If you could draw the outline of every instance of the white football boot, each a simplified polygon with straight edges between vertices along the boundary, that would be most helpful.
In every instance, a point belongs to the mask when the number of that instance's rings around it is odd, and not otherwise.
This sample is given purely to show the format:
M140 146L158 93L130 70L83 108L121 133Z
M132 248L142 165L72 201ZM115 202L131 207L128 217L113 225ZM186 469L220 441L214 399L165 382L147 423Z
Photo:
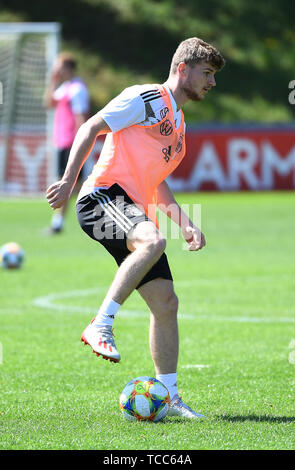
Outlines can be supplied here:
M169 410L167 414L167 416L179 416L179 417L191 419L206 418L204 415L195 412L187 405L186 405L178 395L175 395L171 401Z
M113 332L111 326L98 327L93 326L91 322L83 332L81 336L81 340L85 345L89 345L97 356L101 355L104 359L109 360L112 362L119 362L121 358L114 341Z

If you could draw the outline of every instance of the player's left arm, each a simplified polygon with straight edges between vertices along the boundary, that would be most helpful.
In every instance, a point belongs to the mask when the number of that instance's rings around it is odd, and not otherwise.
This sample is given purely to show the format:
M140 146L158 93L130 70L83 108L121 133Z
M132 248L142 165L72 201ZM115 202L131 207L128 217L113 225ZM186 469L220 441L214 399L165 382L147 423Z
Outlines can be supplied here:
M166 181L163 181L158 187L158 208L162 211L172 220L180 226L184 238L187 242L189 246L189 250L193 251L197 251L203 248L206 244L204 235L198 227L193 223L185 212L184 212L175 199L173 194Z

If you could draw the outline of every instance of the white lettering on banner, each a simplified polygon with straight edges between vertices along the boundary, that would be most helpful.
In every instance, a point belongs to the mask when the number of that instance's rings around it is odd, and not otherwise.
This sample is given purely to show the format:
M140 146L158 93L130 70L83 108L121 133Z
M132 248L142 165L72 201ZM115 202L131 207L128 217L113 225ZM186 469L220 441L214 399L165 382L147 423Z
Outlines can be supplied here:
M293 81L290 81L288 86L290 90L291 89L293 88L293 91L290 92L288 98L290 104L294 105L295 103L295 80L291 80Z
M21 142L16 142L14 148L15 154L25 171L26 180L24 183L25 188L27 188L32 192L39 192L39 171L41 166L44 161L46 154L45 144L40 144L35 150L33 154L29 152L27 146Z
M281 158L275 148L267 141L262 143L262 184L264 189L272 189L274 186L274 169L279 174L285 176L289 174L293 171L293 184L295 187L295 145L291 150L285 158Z
M254 142L249 139L243 139L230 139L228 145L228 151L227 155L229 178L227 184L228 189L239 189L241 182L241 176L243 176L249 187L251 189L255 190L259 188L259 182L255 173L255 166L258 160L257 152L257 148Z
M218 190L238 190L242 188L242 178L250 190L275 189L275 174L287 176L293 173L293 187L295 187L295 144L286 156L280 155L270 142L266 140L259 145L254 141L248 138L233 138L228 140L227 151L225 163L227 170L224 170L221 164L221 159L217 152L213 142L205 142L196 157L195 163L188 178L175 177L171 175L166 179L172 190L176 191L197 190L205 183L211 183L215 184ZM259 167L261 171L261 178L257 170Z
M1 142L0 147L0 174L2 169L3 172L3 168L1 167L4 167L5 161L5 155L6 149L5 145Z
M191 180L192 188L190 189L201 186L202 183L207 182L211 182L215 183L218 189L223 189L226 183L224 172L219 160L218 156L215 150L213 143L209 142L204 142L191 175L190 182Z

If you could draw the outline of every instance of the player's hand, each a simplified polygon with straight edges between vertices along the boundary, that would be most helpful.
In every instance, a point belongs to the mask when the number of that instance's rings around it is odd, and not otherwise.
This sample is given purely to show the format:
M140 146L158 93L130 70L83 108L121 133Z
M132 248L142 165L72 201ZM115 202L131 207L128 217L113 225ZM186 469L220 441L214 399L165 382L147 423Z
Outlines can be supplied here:
M46 192L46 197L48 201L48 202L52 209L56 209L62 207L68 200L70 196L72 188L69 184L64 182L60 180L50 186L49 187Z
M196 227L186 226L188 227L186 227L182 229L183 235L188 244L189 250L190 251L197 251L203 248L206 244L205 238L203 233Z

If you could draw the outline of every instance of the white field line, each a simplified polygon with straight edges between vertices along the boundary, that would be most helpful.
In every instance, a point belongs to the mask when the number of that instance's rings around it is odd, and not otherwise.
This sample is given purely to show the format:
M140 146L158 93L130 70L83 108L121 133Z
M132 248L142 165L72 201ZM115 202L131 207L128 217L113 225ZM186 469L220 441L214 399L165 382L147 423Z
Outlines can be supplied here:
M92 313L98 309L99 301L96 307L90 306L84 306L66 305L56 301L69 298L78 298L101 293L107 293L107 287L97 287L95 288L79 290L74 290L57 293L52 293L41 297L35 298L32 302L34 306L52 310L73 313ZM198 314L198 306L195 314L187 314L179 313L179 319L188 319L196 321L232 322L239 323L252 323L256 324L263 323L295 323L295 318L289 317L268 317L236 316L208 315L202 315ZM147 314L148 310L127 310L122 308L120 311L120 316L129 317L141 317Z
M99 302L96 307L90 306L83 306L65 305L61 303L54 302L61 299L79 297L97 294L101 291L106 292L108 288L104 287L100 288L95 288L91 289L79 290L68 291L61 293L52 293L46 296L39 297L33 300L33 305L35 306L53 310L74 313L74 312L85 313L90 313L96 311L99 306ZM132 310L120 309L120 316L129 317L141 317L148 314L148 310ZM180 314L178 318L194 318L193 315Z

